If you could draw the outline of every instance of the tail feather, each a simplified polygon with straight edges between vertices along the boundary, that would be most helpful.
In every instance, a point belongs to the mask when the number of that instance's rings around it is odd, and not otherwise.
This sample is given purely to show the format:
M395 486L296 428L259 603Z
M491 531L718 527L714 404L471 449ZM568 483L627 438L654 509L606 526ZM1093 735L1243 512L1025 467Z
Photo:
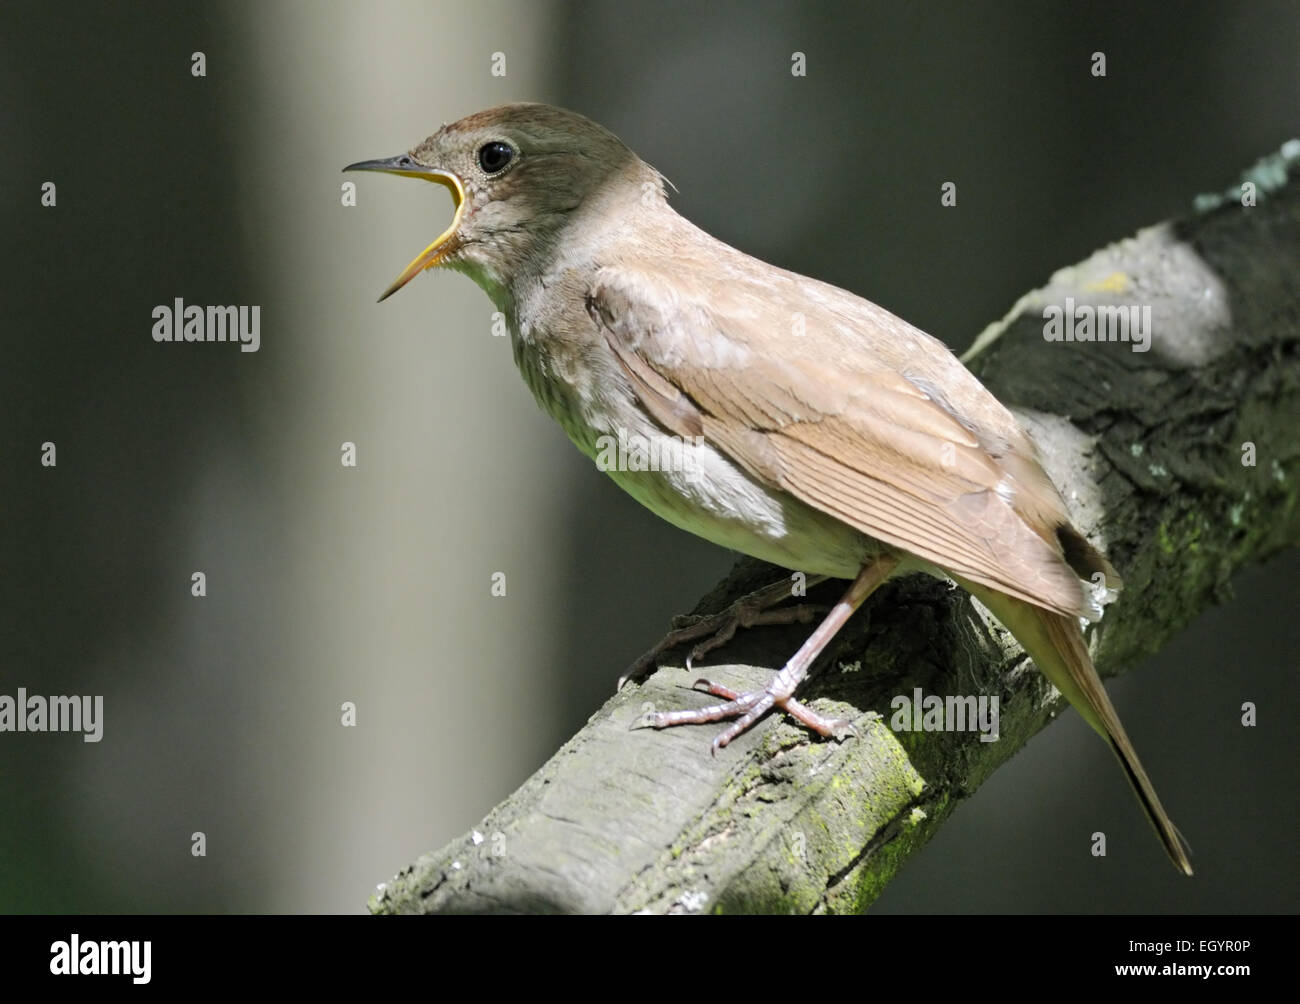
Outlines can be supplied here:
M1193 875L1189 848L1163 807L1109 698L1093 665L1077 620L1072 617L1044 609L1006 595L977 586L972 591L1017 638L1041 670L1079 712L1088 724L1106 740L1118 759L1146 814L1174 865L1185 875Z

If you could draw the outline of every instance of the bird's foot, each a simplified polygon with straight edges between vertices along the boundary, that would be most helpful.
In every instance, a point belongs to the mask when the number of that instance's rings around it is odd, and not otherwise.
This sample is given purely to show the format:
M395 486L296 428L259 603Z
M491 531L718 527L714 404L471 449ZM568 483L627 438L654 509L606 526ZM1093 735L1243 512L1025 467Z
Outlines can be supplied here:
M653 672L661 654L685 643L696 642L687 656L686 669L691 669L695 660L730 641L739 629L767 625L811 623L828 608L809 604L803 604L777 609L770 609L791 596L790 583L782 581L744 596L719 613L692 618L675 618L672 629L652 648L633 663L619 680L617 686L619 690L628 682L640 681ZM809 580L809 586L821 580L821 576Z
M872 592L893 573L901 559L886 553L866 562L841 599L795 654L761 691L739 693L705 680L698 680L694 686L723 699L724 703L693 710L646 713L631 726L661 729L683 724L693 724L735 719L712 743L713 752L731 742L771 708L779 707L810 728L824 736L837 738L857 732L847 720L823 718L793 698L796 689L806 677L813 663L839 630Z
M686 724L702 724L734 718L733 722L712 741L711 748L712 753L726 746L773 707L778 707L823 737L841 739L858 732L850 720L825 718L792 697L792 689L782 685L783 674L778 674L765 690L740 693L704 679L695 681L694 688L724 699L725 703L711 705L698 709L648 713L640 717L631 727L660 729Z

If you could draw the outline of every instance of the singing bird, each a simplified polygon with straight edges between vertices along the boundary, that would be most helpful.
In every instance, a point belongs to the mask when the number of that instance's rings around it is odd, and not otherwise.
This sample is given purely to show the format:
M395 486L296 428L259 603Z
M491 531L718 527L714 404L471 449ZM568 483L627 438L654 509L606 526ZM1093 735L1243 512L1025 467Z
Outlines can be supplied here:
M703 680L700 685L723 701L700 709L651 713L642 724L658 728L735 719L712 743L716 751L775 706L824 736L841 735L847 724L817 714L793 696L817 656L868 595L889 577L918 571L951 578L984 603L1020 642L1039 668L1112 748L1174 865L1190 876L1189 851L1163 807L1094 669L1079 621L1101 615L1087 580L1116 590L1121 581L1108 560L1072 526L1063 500L1040 465L1033 442L1008 410L938 341L882 308L843 289L760 262L705 233L670 208L663 177L609 131L579 114L545 105L521 103L485 110L444 126L405 155L348 166L426 180L449 188L456 208L451 224L400 273L381 301L426 269L445 267L472 277L507 320L517 368L542 407L593 460L611 440L663 445L679 461L651 470L608 470L617 484L664 520L722 546L816 577L853 580L805 643L762 690L739 694ZM731 637L737 626L797 618L807 611L771 609L791 592L783 581L686 630L673 633L656 649L703 637L693 656Z

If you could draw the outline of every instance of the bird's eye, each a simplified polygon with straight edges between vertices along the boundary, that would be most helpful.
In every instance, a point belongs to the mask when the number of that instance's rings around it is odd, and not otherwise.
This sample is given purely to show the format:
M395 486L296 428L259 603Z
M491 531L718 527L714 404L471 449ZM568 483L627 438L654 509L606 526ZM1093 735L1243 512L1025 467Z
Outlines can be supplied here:
M504 169L513 159L514 151L509 144L499 141L493 141L482 146L478 152L478 162L483 171L489 174L494 174Z

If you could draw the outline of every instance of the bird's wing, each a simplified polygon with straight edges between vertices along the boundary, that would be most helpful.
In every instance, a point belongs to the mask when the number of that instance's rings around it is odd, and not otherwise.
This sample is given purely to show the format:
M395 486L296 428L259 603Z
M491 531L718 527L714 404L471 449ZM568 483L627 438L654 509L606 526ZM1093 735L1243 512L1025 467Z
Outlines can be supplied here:
M677 435L701 435L755 477L872 536L950 572L1046 608L1082 616L1096 616L1077 576L1095 567L1117 586L1113 568L1070 526L1062 501L1034 456L1032 444L1012 417L942 344L874 305L829 286L755 262L760 276L737 266L720 281L705 282L702 270L677 261L662 269L610 267L599 269L587 290L586 307L645 408L663 426Z

